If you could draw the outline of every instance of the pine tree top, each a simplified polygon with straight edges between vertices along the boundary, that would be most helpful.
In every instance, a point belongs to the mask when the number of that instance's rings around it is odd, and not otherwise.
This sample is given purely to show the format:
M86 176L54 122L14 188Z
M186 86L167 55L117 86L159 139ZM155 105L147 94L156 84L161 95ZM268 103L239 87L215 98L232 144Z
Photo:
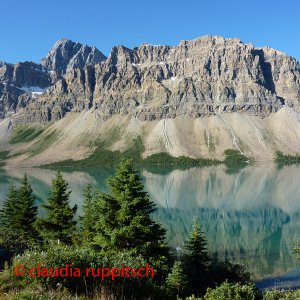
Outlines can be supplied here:
M193 227L191 232L186 242L185 243L185 248L186 252L185 257L186 260L192 260L199 263L207 264L209 261L207 246L207 241L204 234L201 230L200 227L199 221L197 216L196 216L193 221Z

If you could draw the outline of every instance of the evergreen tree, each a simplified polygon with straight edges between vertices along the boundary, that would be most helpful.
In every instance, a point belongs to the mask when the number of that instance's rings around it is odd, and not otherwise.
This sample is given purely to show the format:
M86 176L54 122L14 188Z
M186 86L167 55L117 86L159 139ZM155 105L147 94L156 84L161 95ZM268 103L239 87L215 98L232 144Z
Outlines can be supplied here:
M38 222L38 227L40 230L41 234L48 242L53 241L60 242L66 244L70 244L76 231L76 222L74 219L77 209L76 204L72 209L70 206L69 199L71 191L69 191L69 185L64 179L59 171L58 171L55 178L52 181L51 189L49 195L48 199L48 203L42 206L46 210L46 215L44 218L40 218Z
M112 251L112 252L120 250L118 246L118 249L115 244L115 239L114 237L115 231L118 226L117 212L120 210L120 206L117 200L113 197L102 192L99 189L96 194L96 203L95 201L96 215L97 215L96 220L94 227L95 231L95 235L92 244L95 249L100 250L104 252L108 252Z
M173 297L182 297L187 296L188 286L188 279L185 273L184 272L182 264L180 261L176 261L174 265L173 266L171 273L169 273L166 280L167 288L169 295Z
M185 252L183 256L184 270L185 273L189 279L189 284L192 290L195 295L200 295L205 293L206 289L209 284L209 269L211 261L210 260L207 249L207 242L205 236L201 231L197 216L193 221L193 228L188 239L185 243Z
M6 247L18 249L20 250L25 249L31 246L39 240L37 232L35 228L35 224L37 216L37 206L34 205L35 197L26 175L24 175L19 189L13 184L10 185L9 191L7 198L1 211L0 232L2 242Z
M152 220L151 214L155 209L155 205L150 199L148 194L144 191L144 187L141 179L137 172L133 168L130 160L125 160L117 167L115 176L108 179L109 195L99 192L97 198L97 208L98 220L95 226L97 232L94 239L94 245L104 251L120 251L127 250L143 256L150 262L156 260L155 263L164 265L164 260L168 255L168 250L164 243L165 231L159 224Z
M1 210L0 211L0 245L3 247L13 248L16 246L17 236L16 226L14 226L16 217L16 204L18 199L17 197L18 191L14 183L10 183L9 190Z
M87 245L91 244L95 233L95 225L96 221L95 206L95 196L97 192L94 193L90 184L88 184L83 193L84 199L82 209L83 207L83 215L80 219L81 230L83 241L83 243Z
M20 244L24 244L24 248L38 241L38 234L35 228L35 224L37 220L37 216L38 208L34 205L35 199L32 189L28 181L27 175L24 175L21 185L17 193L17 200L15 212L16 212L15 219L15 223L14 225L18 231L19 240Z

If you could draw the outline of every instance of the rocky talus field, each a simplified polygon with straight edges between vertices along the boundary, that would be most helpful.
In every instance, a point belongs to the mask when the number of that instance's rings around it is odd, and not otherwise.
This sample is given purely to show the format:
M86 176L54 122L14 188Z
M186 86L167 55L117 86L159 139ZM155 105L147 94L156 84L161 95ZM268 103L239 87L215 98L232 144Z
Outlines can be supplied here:
M0 62L0 152L6 153L6 166L36 166L69 159L78 160L90 157L100 146L111 151L125 151L133 145L137 138L142 145L142 154L144 158L156 153L165 152L175 157L182 156L223 159L225 149L235 149L246 156L258 161L272 160L277 150L287 154L300 154L300 66L296 59L269 47L257 48L250 44L244 44L238 39L206 36L189 41L181 41L178 46L159 46L147 44L131 49L121 46L113 47L108 57L95 48L65 39L58 41L40 63L22 62L15 64Z

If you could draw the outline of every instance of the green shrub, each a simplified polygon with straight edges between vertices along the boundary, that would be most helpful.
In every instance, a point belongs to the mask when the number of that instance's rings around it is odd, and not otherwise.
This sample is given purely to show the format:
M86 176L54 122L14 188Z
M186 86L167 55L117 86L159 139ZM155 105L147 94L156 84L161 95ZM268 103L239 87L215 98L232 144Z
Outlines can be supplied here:
M26 284L26 282L24 281L20 281L18 278L18 277L12 275L12 273L10 269L3 270L5 271L0 272L0 297L1 295L2 294L7 293L10 291L15 291L20 290L25 288Z
M15 300L50 300L48 299L57 300L82 300L87 298L85 297L72 296L67 290L62 288L50 289L46 289L41 286L28 283L26 286L21 287L16 285L8 290L4 292L0 288L0 299ZM9 278L12 283L16 283L11 273ZM4 275L0 272L0 282L2 283L1 279Z
M252 284L251 276L250 272L246 271L244 267L241 265L237 264L233 264L230 262L226 260L227 261L221 261L217 259L214 259L210 267L210 277L214 286L219 285L226 280L231 283L250 284L248 283Z
M248 285L234 284L226 282L223 283L223 284L214 289L208 288L206 293L204 297L204 300L257 300L262 299L262 297L260 293L255 286L256 285Z
M263 298L265 300L299 300L300 298L300 290L290 291L276 290L272 290L264 293Z

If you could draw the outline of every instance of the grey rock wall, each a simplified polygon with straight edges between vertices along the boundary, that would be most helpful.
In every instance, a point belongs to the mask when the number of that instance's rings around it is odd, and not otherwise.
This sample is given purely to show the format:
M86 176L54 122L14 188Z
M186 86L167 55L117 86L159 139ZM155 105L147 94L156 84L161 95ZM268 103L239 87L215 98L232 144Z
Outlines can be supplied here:
M276 50L268 48L256 48L249 44L245 44L238 40L207 36L189 41L181 41L178 46L157 46L145 44L133 49L129 49L123 46L114 46L108 58L95 48L65 40L58 41L46 57L42 60L39 73L31 74L28 70L15 74L18 67L6 64L0 65L0 83L12 76L14 84L33 84L50 87L42 94L25 100L18 95L12 96L7 103L16 103L16 109L20 111L14 122L19 123L56 121L71 111L80 111L88 109L95 109L106 119L115 114L130 114L138 117L142 120L151 120L165 118L173 118L180 115L195 117L223 112L245 111L251 114L265 116L278 110L284 105L298 108L300 101L300 68L297 60Z

